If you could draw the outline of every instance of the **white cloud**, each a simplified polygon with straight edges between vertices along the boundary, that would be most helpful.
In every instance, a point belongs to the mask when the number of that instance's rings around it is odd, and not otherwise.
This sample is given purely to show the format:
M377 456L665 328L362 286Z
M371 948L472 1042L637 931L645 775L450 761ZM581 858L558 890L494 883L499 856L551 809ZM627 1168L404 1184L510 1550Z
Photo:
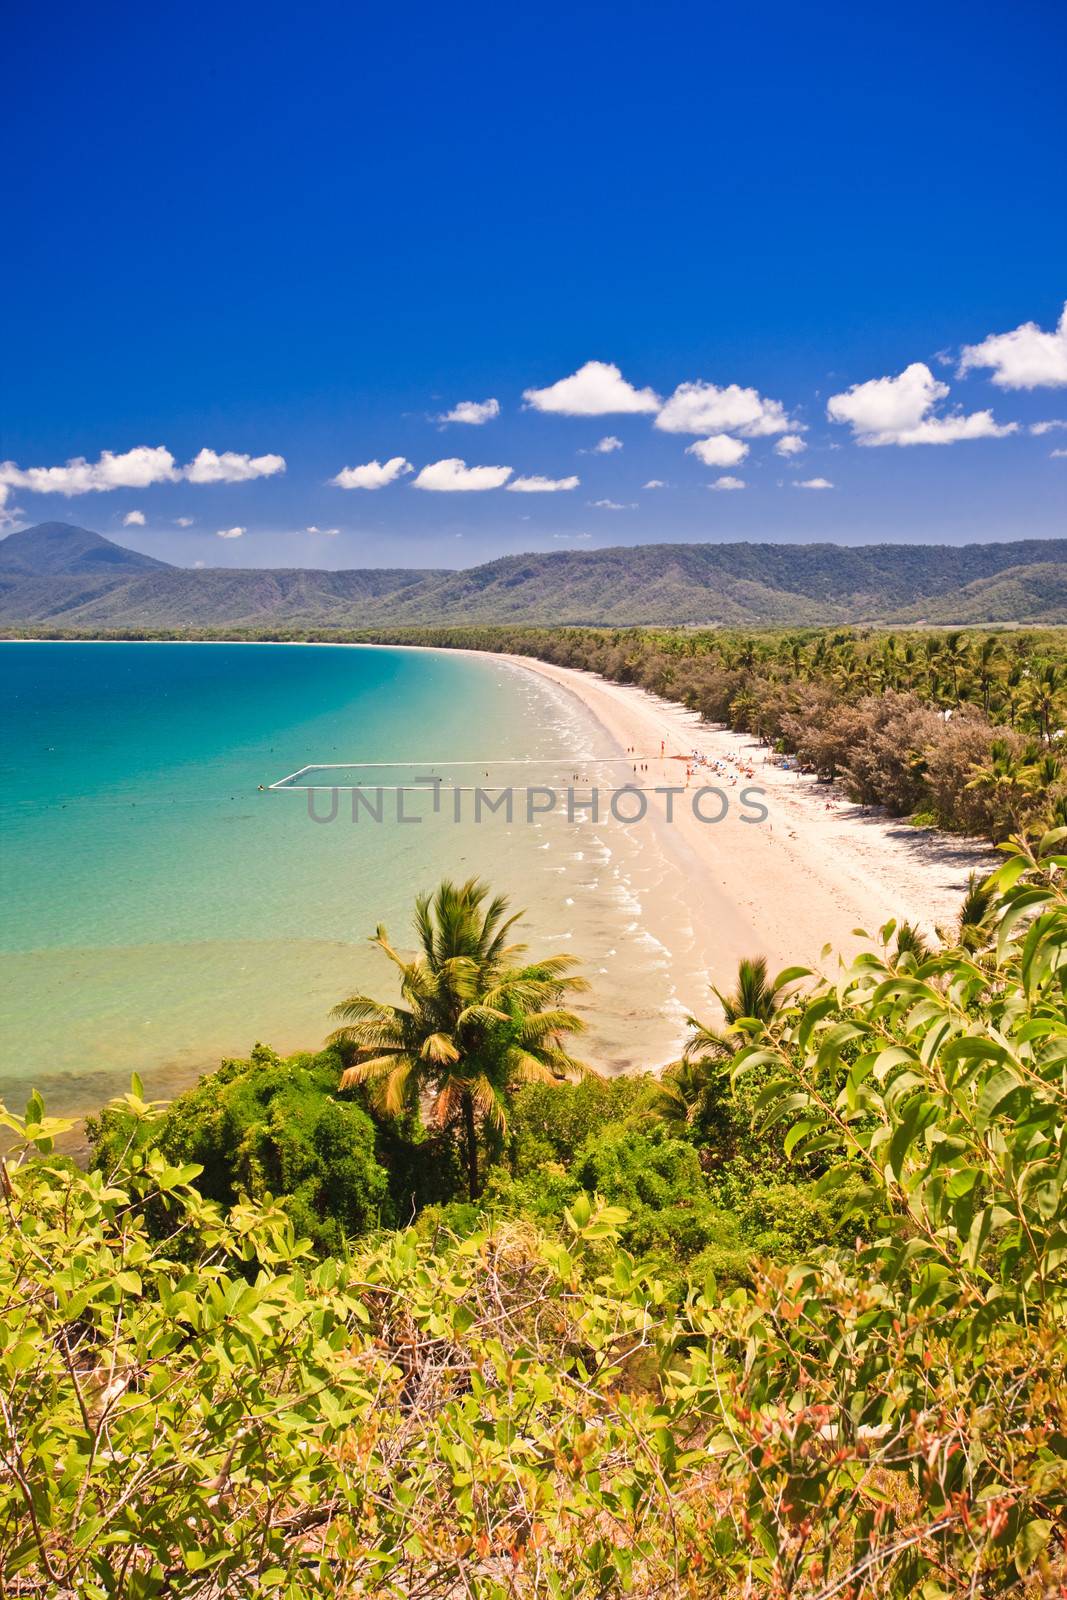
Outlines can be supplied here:
M833 483L825 478L821 477L810 478L812 479L796 481L795 486L801 489L812 490L828 490L834 487Z
M336 536L339 532L339 528L320 528L315 525L309 525L305 530L308 534L317 535L321 535L331 537Z
M198 559L193 562L194 569L202 569L205 567L205 563L202 559Z
M579 487L580 480L578 476L569 476L558 480L538 475L517 477L507 485L508 492L534 493L568 491Z
M685 448L687 453L693 454L707 466L733 466L745 459L749 452L749 445L726 434L714 434L708 438L697 441Z
M661 489L667 486L664 480L652 479L646 482L642 487L646 489Z
M934 408L949 395L949 386L934 377L927 364L919 362L911 364L896 377L885 377L854 385L847 391L830 397L826 411L832 421L849 424L858 443L867 446L929 444L946 444L969 439L1002 437L1017 432L1017 424L998 425L988 409L965 416L956 412L941 416L933 415Z
M184 468L181 475L190 482L200 484L239 483L283 473L286 469L285 458L277 454L267 454L256 457L241 453L226 451L220 453L203 447L191 463Z
M659 410L660 399L651 388L637 389L624 379L619 368L613 364L589 360L572 375L544 388L524 390L524 402L537 411L573 416L596 416L616 413L623 414L653 413Z
M989 409L965 415L957 413L926 419L914 429L909 430L890 440L862 440L861 443L895 443L900 445L923 444L947 444L973 439L1006 437L1018 432L1018 425L1014 423L998 425Z
M726 475L720 477L708 486L709 489L717 491L731 491L742 490L746 488L746 482L735 476Z
M1067 458L1067 449L1061 449L1057 448L1050 452L1050 459L1060 459Z
M177 517L174 524L182 528L187 528L194 525L194 519L187 517Z
M104 450L96 462L91 463L82 457L71 458L64 466L20 468L13 462L0 463L0 483L42 494L56 493L71 497L90 492L103 492L118 488L145 488L157 483L175 481L179 476L173 455L164 447L138 446L120 455Z
M132 510L123 517L123 527L135 526L144 527L146 522L145 514L139 510Z
M798 434L786 434L777 440L774 447L775 452L782 457L791 457L802 453L807 447L805 442Z
M448 458L425 466L414 480L414 488L438 492L468 492L492 490L503 486L511 475L513 468L505 466L482 466L468 467L465 461L459 458Z
M1028 322L1007 333L991 335L976 345L966 346L962 350L958 371L961 376L974 368L991 369L991 382L1004 389L1025 389L1067 386L1067 304L1065 304L1058 326L1053 332L1046 332L1033 322Z
M182 479L199 484L247 481L284 472L286 463L281 455L254 456L202 449L190 464L182 468L177 467L174 456L166 447L139 446L120 454L105 450L95 463L80 457L72 458L64 466L20 468L13 462L0 463L0 482L42 494L57 493L68 497L123 488L146 488L159 483L172 483Z
M656 418L655 428L674 433L710 434L733 432L752 437L783 433L798 425L791 422L780 402L762 397L755 388L743 388L735 384L722 387L701 380L679 384Z
M556 540L563 541L563 540L586 541L590 540L593 536L588 532L555 532L552 537Z
M236 526L225 530L217 530L216 536L223 539L233 539L241 537L247 532L247 528L242 526Z
M458 403L449 411L441 415L438 420L444 423L456 423L479 426L499 416L501 408L497 398L490 398L482 402L462 401Z
M596 508L617 511L637 508L633 503L627 504L620 503L607 498L603 498L590 502L590 505Z
M602 438L592 449L591 453L604 454L609 454L623 449L623 441L617 437L609 435Z
M1067 419L1049 419L1031 425L1029 429L1031 435L1042 436L1054 431L1067 429Z
M345 467L336 476L329 480L329 484L347 490L356 489L377 490L414 471L412 466L403 456L396 456L383 463L376 460L354 467Z

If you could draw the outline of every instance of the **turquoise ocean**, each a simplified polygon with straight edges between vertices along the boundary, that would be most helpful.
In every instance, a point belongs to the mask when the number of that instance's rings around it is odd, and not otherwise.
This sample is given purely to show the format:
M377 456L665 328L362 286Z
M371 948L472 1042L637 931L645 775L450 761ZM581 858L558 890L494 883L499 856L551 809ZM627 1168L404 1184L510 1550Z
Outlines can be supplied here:
M139 1071L150 1094L168 1098L226 1056L245 1054L258 1038L280 1050L318 1047L329 1030L329 1006L357 988L395 997L391 967L366 941L379 921L407 949L412 900L443 877L482 876L529 912L522 931L536 951L564 949L580 956L592 984L583 1054L608 1072L661 1063L673 1054L705 977L692 954L694 933L671 890L680 867L647 829L559 814L524 822L528 784L623 783L630 767L580 701L552 682L493 658L401 649L220 644L0 642L0 1096L18 1109L33 1086L60 1115L91 1112ZM416 822L397 821L395 792L387 791L380 824L360 802L353 822L351 787L404 783L422 772L444 779L437 813L425 788L400 802ZM303 767L334 763L348 770L314 774L315 784L345 783L333 822L313 820L306 789L269 787ZM515 815L473 817L473 782L515 786ZM321 790L310 798L317 817L331 815L331 796Z

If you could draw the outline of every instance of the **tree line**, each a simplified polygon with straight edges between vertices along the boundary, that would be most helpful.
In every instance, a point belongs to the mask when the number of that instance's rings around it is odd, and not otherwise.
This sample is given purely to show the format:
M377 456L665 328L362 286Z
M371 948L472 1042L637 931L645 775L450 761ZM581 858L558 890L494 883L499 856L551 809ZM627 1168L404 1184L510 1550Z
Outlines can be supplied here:
M527 655L553 664L596 672L617 683L633 684L685 705L706 720L752 735L826 780L836 779L859 804L883 806L892 814L999 842L1022 829L1067 824L1067 764L1063 734L1067 718L1067 635L1062 630L905 632L852 629L733 632L724 630L491 627L463 626L396 629L125 630L98 636L119 639L223 639L403 643ZM62 630L39 630L35 637L78 637Z

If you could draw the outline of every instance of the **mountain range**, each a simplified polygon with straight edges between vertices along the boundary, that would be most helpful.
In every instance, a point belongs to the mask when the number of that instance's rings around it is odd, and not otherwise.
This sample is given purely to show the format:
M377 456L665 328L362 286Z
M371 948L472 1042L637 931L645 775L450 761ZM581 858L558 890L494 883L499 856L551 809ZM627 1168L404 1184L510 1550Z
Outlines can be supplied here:
M109 630L358 628L470 623L779 626L872 622L954 624L1010 623L1067 624L1067 539L943 546L908 544L845 546L829 544L662 544L509 556L462 571L376 568L339 571L308 569L190 569L172 566L78 527L54 521L19 530L0 541L0 624L6 628L91 634Z

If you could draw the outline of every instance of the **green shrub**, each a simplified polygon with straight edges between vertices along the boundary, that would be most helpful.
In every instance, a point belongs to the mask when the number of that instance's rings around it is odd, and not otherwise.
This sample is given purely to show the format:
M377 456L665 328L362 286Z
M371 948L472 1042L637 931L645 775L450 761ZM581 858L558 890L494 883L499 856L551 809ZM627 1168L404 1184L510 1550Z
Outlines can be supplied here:
M175 1101L152 1131L152 1144L170 1160L198 1164L197 1188L207 1198L229 1207L240 1198L276 1197L319 1254L342 1253L348 1240L395 1220L388 1173L377 1157L375 1124L353 1097L337 1093L341 1062L334 1051L283 1058L259 1044L248 1061L230 1060ZM130 1137L129 1114L114 1110L89 1124L95 1167L107 1172Z
M135 1093L103 1120L117 1147L110 1169L84 1174L51 1154L59 1125L32 1099L26 1121L0 1114L27 1155L3 1170L0 1242L0 1571L11 1595L77 1595L93 1600L215 1600L215 1596L278 1594L289 1600L462 1595L472 1600L778 1596L801 1600L947 1600L951 1595L1051 1597L1067 1580L1067 856L1057 850L1067 830L1012 854L991 885L988 941L921 958L869 951L772 1020L735 1058L735 1074L759 1076L757 1103L788 1159L825 1167L817 1190L784 1181L750 1184L737 1216L717 1214L692 1146L662 1125L602 1124L576 1153L570 1175L558 1162L501 1182L500 1198L579 1181L613 1200L577 1191L556 1227L468 1209L438 1214L429 1238L409 1229L357 1242L348 1260L315 1263L280 1205L241 1201L226 1211L198 1193L199 1167L170 1162L156 1143L158 1120ZM675 1241L689 1212L705 1242L673 1279L626 1253L626 1235L657 1248L661 1224ZM819 1244L822 1231L857 1213L867 1229L859 1247ZM753 1239L799 1254L792 1265L752 1262ZM233 1071L216 1098L253 1094ZM246 1125L264 1124L279 1087Z
M737 1214L742 1236L756 1255L781 1261L792 1261L833 1241L837 1230L837 1220L832 1202L817 1193L815 1185L780 1184L753 1187Z
M691 1204L706 1193L706 1187L698 1156L692 1145L670 1135L662 1125L647 1129L609 1128L587 1143L577 1156L573 1168L574 1177L587 1191L600 1193L611 1203L632 1207L649 1206L659 1210L668 1205Z
M653 1113L660 1094L655 1079L646 1074L605 1079L589 1075L578 1083L534 1084L524 1086L516 1095L510 1121L509 1151L511 1168L517 1176L531 1171L547 1160L569 1164L592 1138L611 1125L645 1120Z

